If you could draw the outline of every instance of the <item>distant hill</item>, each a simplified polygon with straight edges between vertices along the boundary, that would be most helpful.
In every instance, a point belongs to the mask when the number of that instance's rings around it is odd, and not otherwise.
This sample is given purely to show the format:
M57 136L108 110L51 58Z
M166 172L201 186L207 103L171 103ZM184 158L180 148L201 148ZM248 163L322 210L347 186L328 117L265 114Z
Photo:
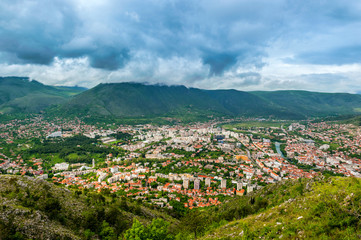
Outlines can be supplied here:
M52 105L64 103L68 98L81 92L85 90L84 88L76 87L58 87L48 86L34 80L30 82L29 78L19 77L0 77L0 113L36 113Z
M361 95L356 94L340 93L325 93L302 91L258 91L252 93L264 99L280 106L290 111L299 113L306 116L319 116L323 117L331 115L345 115L355 113L361 113Z
M113 83L111 84L101 84L73 98L67 103L63 105L62 111L70 113L81 112L88 114L101 115L112 115L118 117L131 117L186 114L210 114L235 115L270 115L274 111L280 111L266 101L250 93L232 90L228 90L210 91L193 88L187 88L183 86L173 86L147 85L136 83Z
M341 123L348 124L352 124L356 126L361 126L361 116L351 116L353 117L349 117L344 119L337 120Z
M180 86L150 85L135 83L116 83L100 84L89 90L79 87L70 87L48 86L28 78L16 77L0 77L0 113L37 113L56 105L48 112L55 116L83 116L115 118L139 118L172 117L180 119L188 119L206 118L210 116L231 117L243 116L248 117L271 117L287 119L305 119L311 117L319 117L353 115L361 114L361 95L357 94L337 93L324 93L301 91L261 91L249 92L233 90L205 90Z
M273 116L273 117L293 119L303 119L309 117L320 117L332 115L357 114L361 111L361 96L356 94L332 93L322 93L302 91L249 92L233 90L205 90L180 86L147 85L136 83L112 83L108 84L101 84L76 96L66 103L59 109L62 114L87 114L98 116L131 117L160 116L180 116L190 114L199 115L238 116L263 117Z

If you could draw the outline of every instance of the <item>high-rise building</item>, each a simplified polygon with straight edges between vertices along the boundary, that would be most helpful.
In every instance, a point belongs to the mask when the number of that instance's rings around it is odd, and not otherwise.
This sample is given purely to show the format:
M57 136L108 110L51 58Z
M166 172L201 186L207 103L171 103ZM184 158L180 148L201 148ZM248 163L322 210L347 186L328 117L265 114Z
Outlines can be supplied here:
M206 187L210 187L211 185L211 178L205 178L205 183Z
M238 181L237 184L237 191L240 191L243 187L243 186L242 182Z
M221 179L221 188L223 188L221 189L226 188L227 184L227 180L225 179Z
M184 189L188 189L189 185L189 179L188 178L184 178L183 181L183 187Z
M198 178L194 180L194 188L195 190L199 190L200 186L200 178L199 180Z

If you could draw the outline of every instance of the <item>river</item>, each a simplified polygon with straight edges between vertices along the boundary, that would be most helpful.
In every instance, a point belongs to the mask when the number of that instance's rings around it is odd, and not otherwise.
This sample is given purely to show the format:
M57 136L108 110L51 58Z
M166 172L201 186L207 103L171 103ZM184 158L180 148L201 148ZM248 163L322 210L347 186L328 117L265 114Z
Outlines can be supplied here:
M285 158L281 150L280 149L280 143L278 142L276 142L275 145L277 153L281 155L282 158Z

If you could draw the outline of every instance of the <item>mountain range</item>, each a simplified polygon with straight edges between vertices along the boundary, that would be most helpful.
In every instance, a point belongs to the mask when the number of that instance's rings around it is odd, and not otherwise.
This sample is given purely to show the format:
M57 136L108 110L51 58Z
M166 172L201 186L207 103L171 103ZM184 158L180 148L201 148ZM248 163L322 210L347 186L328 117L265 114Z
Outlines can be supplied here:
M77 87L60 87L48 86L36 81L31 81L27 78L13 77L2 77L0 81L0 113L14 113L19 112L26 113L43 111L53 106L52 113L64 116L80 115L101 116L109 116L117 118L130 117L173 117L189 115L204 116L220 116L235 117L239 116L258 117L270 117L292 119L305 119L311 117L318 117L348 115L355 115L361 112L361 95L344 93L325 93L302 91L258 91L250 92L234 90L206 90L181 86L152 85L137 83L112 83L100 84L93 88L89 89Z
M52 105L65 103L69 98L85 90L85 88L77 87L60 87L48 86L34 80L30 81L30 79L26 77L0 77L0 112L5 113L36 113L41 111Z

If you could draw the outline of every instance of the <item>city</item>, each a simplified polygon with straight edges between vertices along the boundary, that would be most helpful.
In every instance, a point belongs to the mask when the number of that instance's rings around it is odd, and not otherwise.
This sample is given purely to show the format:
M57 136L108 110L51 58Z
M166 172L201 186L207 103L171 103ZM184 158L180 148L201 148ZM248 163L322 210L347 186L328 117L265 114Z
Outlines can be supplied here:
M22 120L15 120L0 125L0 135L2 139L0 151L0 169L4 174L27 175L42 179L77 190L105 191L163 208L202 208L220 204L228 198L248 194L269 184L288 179L313 178L323 174L360 177L361 167L361 133L361 128L350 124L341 124L333 122L319 122L305 121L301 123L293 121L267 121L263 119L242 119L184 125L179 124L171 126L139 125L134 126L109 124L98 126L86 124L78 119L70 121L59 119L49 121L39 117ZM32 151L46 142L57 143L66 141L80 135L85 139L93 139L92 145L105 151L101 154L86 152L84 157L72 152L61 156L48 152L51 156L46 159L41 158L39 153ZM263 122L266 127L256 127ZM80 142L77 147L82 147Z
M168 240L293 239L361 239L361 1L276 1L262 0L216 1L159 0L153 1L15 0L1 0L0 5L0 240L51 239L70 240Z

